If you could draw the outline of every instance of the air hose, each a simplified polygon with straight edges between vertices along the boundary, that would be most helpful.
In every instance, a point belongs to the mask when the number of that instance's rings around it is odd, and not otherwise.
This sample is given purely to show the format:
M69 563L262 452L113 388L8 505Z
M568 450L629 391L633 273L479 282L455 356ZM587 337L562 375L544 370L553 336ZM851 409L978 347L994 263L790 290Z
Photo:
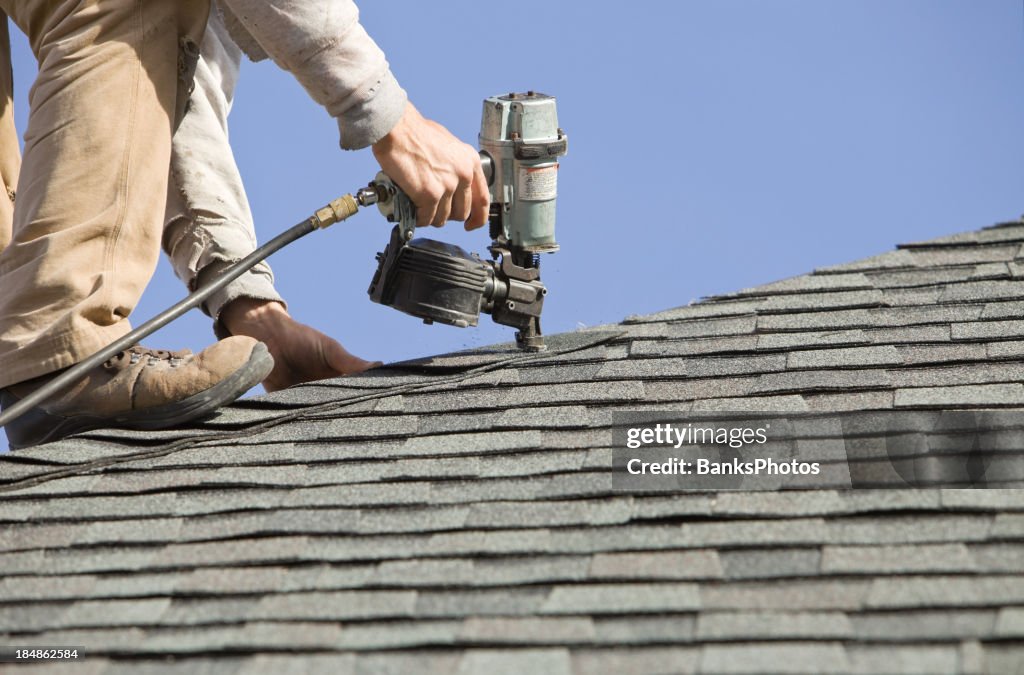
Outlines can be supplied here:
M203 303L218 291L272 254L315 230L322 229L351 217L358 211L359 203L350 193L331 202L303 221L295 225L257 249L248 256L228 267L202 287L106 347L68 369L0 414L0 426L5 426L45 400L60 393L82 378L85 374L117 354L137 344L143 339Z

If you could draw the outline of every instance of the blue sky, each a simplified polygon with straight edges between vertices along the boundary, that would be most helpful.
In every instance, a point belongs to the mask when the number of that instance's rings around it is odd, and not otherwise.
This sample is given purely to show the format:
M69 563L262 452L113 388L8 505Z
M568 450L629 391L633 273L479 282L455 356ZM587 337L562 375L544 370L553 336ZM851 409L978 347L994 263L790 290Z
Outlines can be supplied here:
M571 139L560 173L558 235L563 251L544 257L542 272L548 289L543 326L548 334L605 323L889 250L897 242L929 238L1018 218L1024 210L1024 19L1020 0L696 1L584 2L521 0L514 6L458 0L434 3L399 1L362 3L363 23L389 56L393 70L420 110L475 145L483 97L528 88L558 96L560 122ZM263 241L331 199L366 183L378 171L370 153L339 151L334 123L287 74L266 62L244 65L232 119L232 141ZM374 211L296 243L270 260L294 316L333 335L361 357L389 361L510 340L512 331L483 320L479 330L430 325L369 302L365 293L390 227ZM196 311L146 341L151 347L201 349L213 339L208 319ZM183 296L183 287L163 261L134 316L139 323ZM15 37L16 110L23 131L34 63L21 35ZM452 225L428 234L483 252L487 229L468 234Z

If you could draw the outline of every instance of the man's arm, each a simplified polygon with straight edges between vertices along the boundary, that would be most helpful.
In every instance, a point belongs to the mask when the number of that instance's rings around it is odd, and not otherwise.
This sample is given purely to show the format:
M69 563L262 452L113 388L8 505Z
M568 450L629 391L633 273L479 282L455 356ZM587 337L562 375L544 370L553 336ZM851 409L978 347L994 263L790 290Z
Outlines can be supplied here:
M265 51L300 80L312 96L337 118L344 148L372 146L378 161L394 180L405 189L419 209L421 224L443 224L447 219L466 220L468 228L483 225L488 209L488 195L476 150L456 139L442 126L423 118L407 100L391 73L383 55L358 24L356 5L347 0L328 0L316 3L221 0L228 12L211 18L211 27L225 31L253 57ZM241 278L207 306L222 334L249 335L266 343L275 359L275 369L263 384L270 391L300 382L362 371L374 365L350 354L335 340L292 319L270 283L269 267ZM232 255L198 270L197 280L249 252L235 245ZM188 230L182 250L204 249L195 227ZM226 109L232 94L211 80L213 98L224 95ZM181 147L205 142L201 134L179 139ZM227 232L211 232L212 248L227 238ZM238 196L247 216L248 208L239 182ZM187 268L188 260L179 255L175 269ZM168 237L181 229L168 228Z
M485 223L490 199L476 150L452 136L444 127L422 117L410 103L391 71L385 56L361 26L357 7L351 0L325 0L317 3L306 0L220 0L230 34L252 56L269 55L279 66L291 72L310 95L337 119L343 149L358 149L372 145L376 159L393 180L404 189L418 208L419 225L433 224L439 226L449 219L466 221L468 230Z
M367 147L384 137L404 114L407 96L393 75L384 54L360 25L358 8L352 0L218 0L228 33L254 61L267 54L279 66L293 75L314 101L320 104L337 120L343 149L357 149Z
M192 290L253 251L257 245L251 213L228 139L227 120L239 67L240 54L217 15L211 15L196 72L191 107L173 137L169 188L163 245L177 274ZM268 392L302 382L360 372L375 365L350 354L338 342L318 331L294 320L274 287L270 267L263 262L211 297L202 308L213 317L217 336L247 335L265 342L275 360L274 369L263 383Z

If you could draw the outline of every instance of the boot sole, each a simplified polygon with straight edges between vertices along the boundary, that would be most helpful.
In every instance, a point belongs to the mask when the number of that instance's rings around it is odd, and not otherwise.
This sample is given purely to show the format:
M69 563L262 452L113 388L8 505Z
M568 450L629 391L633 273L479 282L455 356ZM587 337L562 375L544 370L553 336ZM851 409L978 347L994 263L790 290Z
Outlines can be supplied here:
M264 343L257 343L247 362L228 377L212 387L180 401L105 417L86 415L62 416L49 414L37 406L7 426L6 431L11 449L19 449L60 440L74 434L92 430L112 428L145 431L163 430L208 416L221 407L232 402L267 377L273 368L274 362ZM6 408L17 402L17 398L5 391L0 396L0 407Z

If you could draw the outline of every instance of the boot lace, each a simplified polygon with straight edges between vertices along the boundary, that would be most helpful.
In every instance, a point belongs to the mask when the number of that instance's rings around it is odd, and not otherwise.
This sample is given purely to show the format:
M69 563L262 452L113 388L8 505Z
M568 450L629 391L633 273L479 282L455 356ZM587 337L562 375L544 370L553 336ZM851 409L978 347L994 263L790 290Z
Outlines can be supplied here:
M176 367L190 354L189 350L172 351L151 349L141 346L135 346L116 354L103 364L103 368L115 369L129 365L135 365L144 359L148 359L146 366L156 365L163 361L167 361L171 367Z

